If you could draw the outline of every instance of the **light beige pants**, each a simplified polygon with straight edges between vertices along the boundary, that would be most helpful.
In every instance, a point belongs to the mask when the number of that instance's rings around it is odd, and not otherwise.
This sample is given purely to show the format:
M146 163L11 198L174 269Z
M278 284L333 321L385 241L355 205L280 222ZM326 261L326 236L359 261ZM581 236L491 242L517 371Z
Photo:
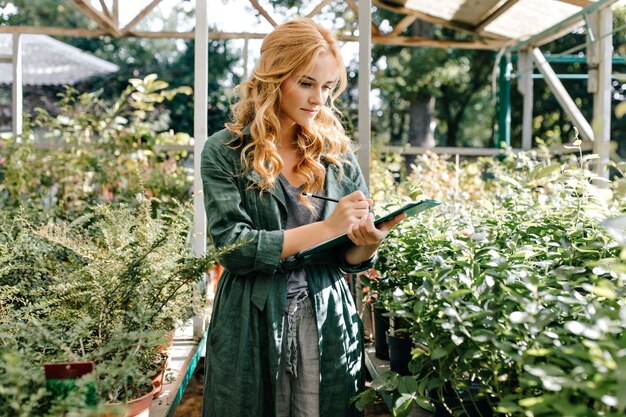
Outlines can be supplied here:
M319 363L319 351L317 329L314 309L310 299L305 293L300 293L295 297L288 299L287 310L283 319L283 334L282 351L279 366L279 372L277 382L276 417L319 417L319 386L320 382Z

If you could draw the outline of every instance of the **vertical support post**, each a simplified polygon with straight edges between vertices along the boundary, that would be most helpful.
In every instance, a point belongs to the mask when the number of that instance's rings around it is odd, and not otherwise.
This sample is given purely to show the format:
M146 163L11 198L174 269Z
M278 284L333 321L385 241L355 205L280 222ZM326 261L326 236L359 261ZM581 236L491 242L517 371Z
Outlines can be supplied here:
M359 144L358 157L358 161L364 176L366 183L369 187L370 173L371 133L371 122L370 99L371 81L370 77L371 71L371 47L372 43L371 32L371 12L372 4L371 0L359 0L358 7L359 49L359 65L358 88L359 93L358 114L358 138Z
M359 93L358 112L358 135L359 147L357 156L359 164L364 176L365 181L368 187L370 183L371 133L371 110L370 105L371 75L371 53L372 39L371 35L372 21L371 16L372 4L372 0L359 0L358 5L359 51L359 65L358 88ZM361 281L357 274L352 276L355 281L355 285L357 310L360 314L364 325L364 335L372 335L372 324L370 306L369 304L364 304L361 295Z
M247 38L245 39L244 39L243 60L243 79L246 80L249 76L248 70L249 58L249 39Z
M527 49L526 49L519 52L518 59L519 70L518 85L518 90L523 96L522 138L522 149L529 150L532 148L532 134L533 128L532 124L533 108L533 80L532 76L533 72L533 67L532 56L529 54Z
M14 33L12 37L12 121L12 127L13 137L16 141L19 135L21 135L23 127L22 123L23 115L23 97L22 74L23 70L22 59L22 41L20 33Z
M593 152L599 156L595 169L597 175L608 179L609 146L611 138L611 101L612 43L612 11L609 6L598 10L588 16L588 22L592 33L595 33L595 42L589 38L587 43L589 70L589 79L588 90L594 94L592 127L595 139Z
M196 22L195 28L194 83L194 192L193 252L197 256L203 256L206 251L206 231L207 225L203 197L200 165L201 159L201 153L207 137L208 85L208 0L196 0L196 8L195 12ZM195 338L199 340L203 335L205 326L204 319L200 317L194 317L193 329Z
M498 117L497 142L495 145L496 148L501 148L503 141L508 147L510 144L510 126L511 122L510 105L511 88L510 84L511 74L511 65L509 53L504 53L501 58L499 65L498 86Z
M112 17L116 28L120 28L119 17L119 0L113 0Z
M569 116L581 135L582 139L594 141L594 134L591 127L567 92L565 88L541 51L537 48L533 48L531 52L533 59L539 70L544 76L544 78L550 89L563 109Z

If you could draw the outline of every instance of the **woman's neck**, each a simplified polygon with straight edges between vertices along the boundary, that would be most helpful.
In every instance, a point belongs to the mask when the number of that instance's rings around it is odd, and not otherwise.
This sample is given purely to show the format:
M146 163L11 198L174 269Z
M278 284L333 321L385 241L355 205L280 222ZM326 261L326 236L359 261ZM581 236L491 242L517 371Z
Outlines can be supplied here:
M295 141L297 125L295 123L287 127L282 127L278 135L277 149L278 148L280 152L280 150L291 151L295 150L296 146L296 142Z

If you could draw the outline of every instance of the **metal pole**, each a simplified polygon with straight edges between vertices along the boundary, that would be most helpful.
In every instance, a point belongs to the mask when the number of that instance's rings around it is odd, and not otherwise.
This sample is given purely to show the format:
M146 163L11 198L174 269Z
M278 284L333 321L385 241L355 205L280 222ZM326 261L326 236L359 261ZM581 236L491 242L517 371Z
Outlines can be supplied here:
M359 144L358 157L358 161L364 176L367 185L369 186L370 172L371 136L371 123L370 100L371 81L370 77L371 71L371 47L372 43L371 32L371 14L372 4L371 0L359 0L358 6L359 50L359 66L358 89L359 93L358 116L358 138Z
M18 135L21 135L23 127L22 125L23 113L23 101L22 72L23 68L22 61L22 41L20 33L14 33L12 39L12 72L13 80L12 87L12 125L13 139L18 140Z
M503 142L506 146L510 145L511 114L510 109L510 101L511 91L510 93L511 68L510 57L508 53L504 53L501 58L499 65L498 88L498 117L497 142L494 147L498 148L501 147Z
M200 165L201 159L201 153L207 137L208 85L208 5L207 0L196 0L195 50L194 67L194 197L193 251L196 256L203 256L206 251L206 231L207 225L203 197ZM205 321L199 317L194 317L194 337L201 338L204 332Z

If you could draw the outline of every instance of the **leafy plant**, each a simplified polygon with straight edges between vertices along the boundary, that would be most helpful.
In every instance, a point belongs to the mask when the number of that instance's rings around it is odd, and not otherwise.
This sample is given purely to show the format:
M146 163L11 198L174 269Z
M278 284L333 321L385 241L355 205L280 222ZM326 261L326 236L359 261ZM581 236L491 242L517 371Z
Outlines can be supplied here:
M86 210L100 203L133 205L136 201L135 194L145 191L150 196L157 196L153 212L175 201L187 201L193 179L189 169L184 167L187 152L159 150L166 144L178 145L189 144L191 140L188 135L168 130L168 119L159 119L158 107L179 94L191 94L189 87L168 89L168 84L152 74L142 79L131 79L128 86L117 99L110 101L101 98L102 90L82 93L68 86L57 102L58 114L51 114L43 108L26 120L23 135L17 139L5 139L0 142L0 207L4 210L25 206L32 211L40 211L53 217L70 220L77 218ZM138 172L144 183L142 191L136 178Z
M123 401L151 388L150 378L154 373L154 363L160 361L160 348L175 323L185 320L193 313L202 314L204 306L196 288L199 278L225 252L212 250L202 257L195 257L190 251L191 209L190 205L177 205L156 217L152 216L153 199L142 197L134 207L101 206L71 222L43 222L39 224L18 217L17 221L4 216L0 231L8 244L0 244L0 257L3 261L0 271L0 351L9 353L18 352L25 368L0 366L0 372L13 372L23 378L24 392L15 393L10 378L0 378L0 415L10 414L18 395L27 396L32 404L29 416L54 415L51 400L42 383L41 365L48 362L89 361L96 363L94 373L100 402Z
M401 223L387 239L379 254L379 296L394 314L409 320L412 339L419 342L410 365L414 382L403 382L401 391L397 376L384 374L372 384L371 390L393 394L395 415L407 415L413 405L427 402L444 408L454 403L462 405L478 399L489 402L497 413L514 416L571 416L624 415L626 400L619 387L623 370L621 353L626 346L624 312L625 301L623 251L618 244L600 225L601 220L624 213L623 198L619 197L618 181L603 188L594 184L602 181L586 167L596 157L583 155L560 162L511 154L499 162L493 161L487 165L493 174L476 187L483 191L480 201L452 195L445 206ZM361 407L374 398L370 390L357 398ZM436 172L427 179L437 178Z

